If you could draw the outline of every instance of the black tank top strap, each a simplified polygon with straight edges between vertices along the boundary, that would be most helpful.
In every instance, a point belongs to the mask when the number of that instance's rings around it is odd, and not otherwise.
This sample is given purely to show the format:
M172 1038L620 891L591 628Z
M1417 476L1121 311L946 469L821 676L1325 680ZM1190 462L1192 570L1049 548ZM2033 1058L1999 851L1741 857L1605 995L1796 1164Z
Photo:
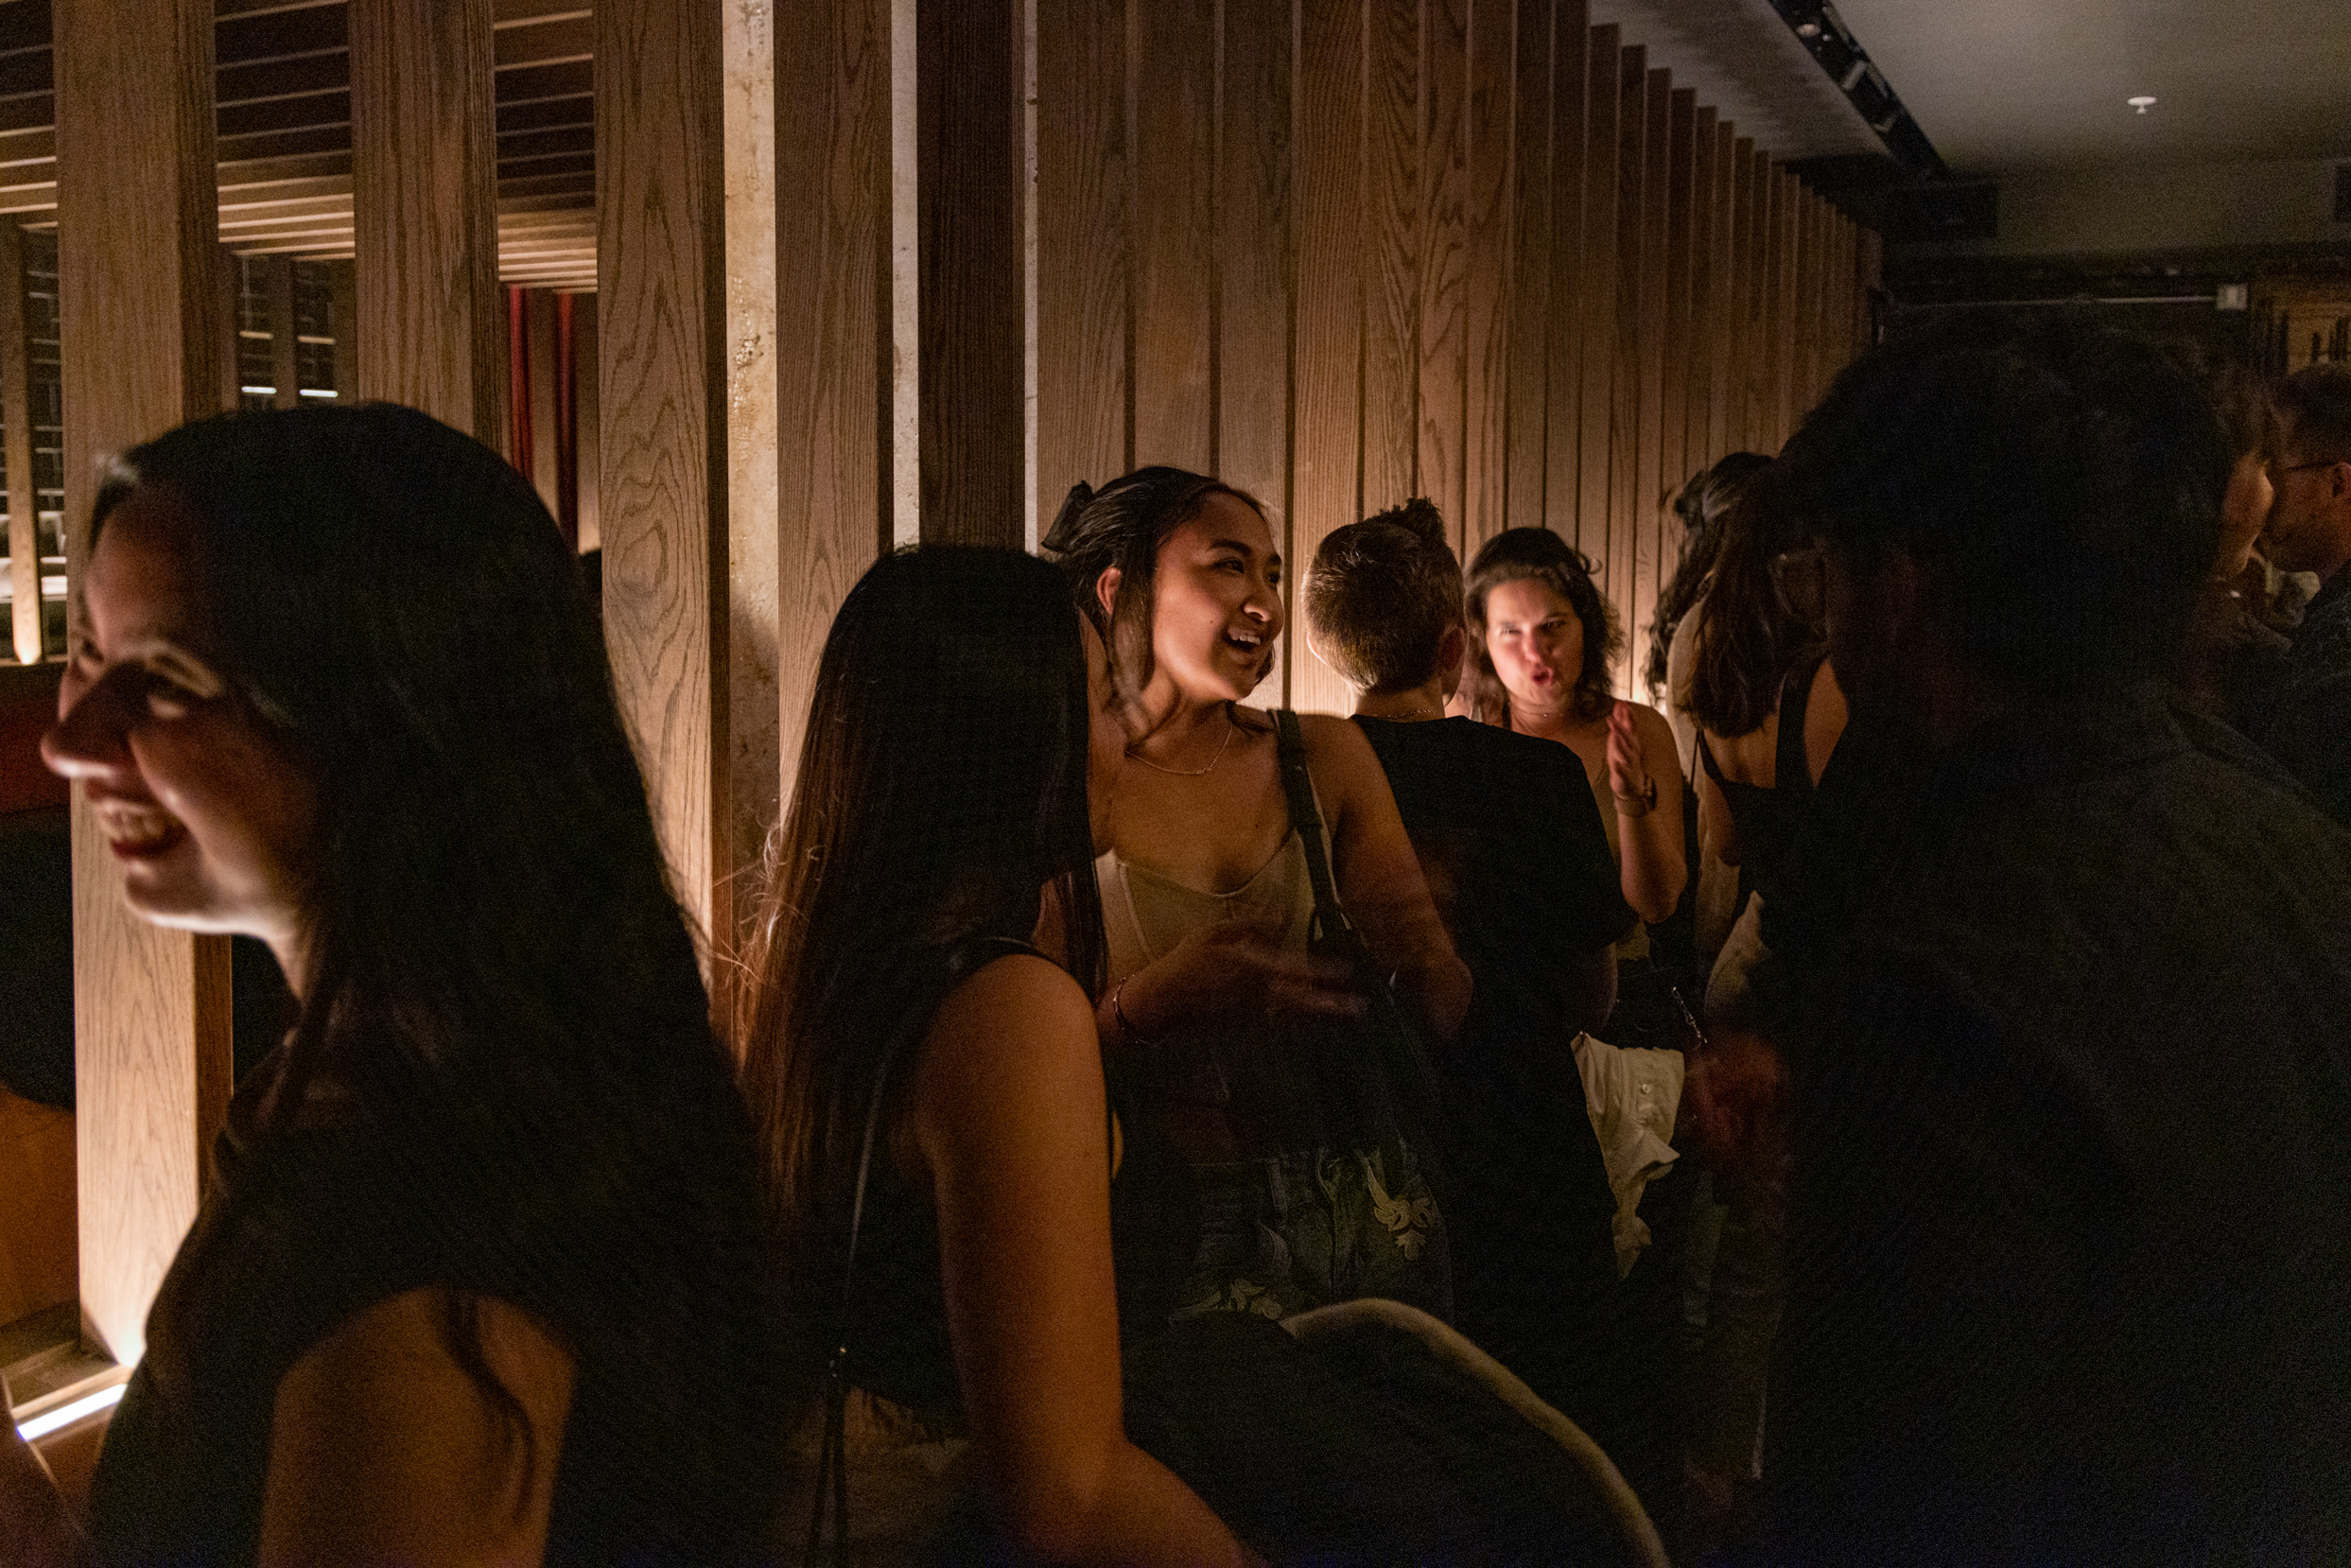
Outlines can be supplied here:
M1774 767L1774 789L1790 794L1808 795L1814 789L1804 740L1806 717L1811 688L1825 658L1825 654L1812 657L1786 673L1782 682Z
M1700 726L1697 733L1698 754L1704 773L1720 788L1727 782L1714 755L1704 728Z

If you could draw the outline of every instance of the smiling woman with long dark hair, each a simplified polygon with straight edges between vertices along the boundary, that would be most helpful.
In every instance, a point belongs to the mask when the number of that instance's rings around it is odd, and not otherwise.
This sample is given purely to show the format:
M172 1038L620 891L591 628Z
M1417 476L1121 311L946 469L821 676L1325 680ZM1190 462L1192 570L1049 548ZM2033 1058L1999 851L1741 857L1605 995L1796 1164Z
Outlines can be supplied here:
M225 416L182 427L124 456L95 505L60 723L44 743L50 764L77 779L122 869L131 910L157 924L263 937L302 1003L287 1043L239 1086L203 1206L148 1318L148 1349L110 1430L96 1482L91 1534L101 1559L188 1563L394 1559L732 1561L760 1550L779 1460L748 1123L709 1024L691 936L670 890L578 568L529 484L482 445L411 409L378 405ZM43 1546L70 1559L70 1539L13 1437L0 1453L1 1514L59 1524Z

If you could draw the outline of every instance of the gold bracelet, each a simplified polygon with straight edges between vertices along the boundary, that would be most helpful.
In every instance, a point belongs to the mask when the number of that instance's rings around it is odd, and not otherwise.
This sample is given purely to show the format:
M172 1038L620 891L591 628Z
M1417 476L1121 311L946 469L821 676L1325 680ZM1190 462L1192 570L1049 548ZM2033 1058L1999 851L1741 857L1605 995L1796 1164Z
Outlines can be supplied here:
M1645 793L1640 795L1627 795L1611 793L1620 809L1620 814L1628 814L1636 818L1646 815L1656 808L1658 796L1658 786L1655 776L1651 775L1647 781ZM1639 801L1644 808L1640 812L1626 813L1621 810L1626 804Z

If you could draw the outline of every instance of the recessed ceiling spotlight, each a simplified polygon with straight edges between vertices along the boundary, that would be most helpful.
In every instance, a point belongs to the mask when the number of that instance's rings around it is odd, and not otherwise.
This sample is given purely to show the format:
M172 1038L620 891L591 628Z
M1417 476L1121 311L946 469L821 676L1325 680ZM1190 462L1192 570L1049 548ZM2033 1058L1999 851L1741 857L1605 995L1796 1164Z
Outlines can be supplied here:
M1820 35L1821 27L1817 22L1805 22L1798 26L1795 30L1798 35L1808 40L1817 38Z
M2125 101L2139 115L2145 115L2149 109L2158 101L2154 96L2142 95L2130 97Z

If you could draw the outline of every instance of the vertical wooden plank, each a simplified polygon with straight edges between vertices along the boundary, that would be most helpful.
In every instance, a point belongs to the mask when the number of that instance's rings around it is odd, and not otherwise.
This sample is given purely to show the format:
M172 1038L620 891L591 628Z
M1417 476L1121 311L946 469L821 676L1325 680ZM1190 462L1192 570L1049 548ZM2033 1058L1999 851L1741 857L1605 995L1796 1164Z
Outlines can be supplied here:
M506 414L505 337L496 270L491 0L350 0L355 259L359 309L357 380L359 394L410 404L495 446L504 441Z
M1514 522L1549 527L1570 542L1577 536L1585 447L1587 297L1594 288L1612 287L1612 280L1593 271L1589 259L1591 150L1594 134L1593 83L1596 37L1589 23L1589 0L1554 0L1552 22L1552 69L1553 96L1545 432L1546 463L1543 511L1536 517L1514 517ZM1613 81L1613 56L1605 63L1609 81ZM1612 91L1602 95L1612 106Z
M219 295L219 317L221 324L221 345L218 369L220 405L225 409L240 409L242 377L240 366L241 294L246 263L225 245L216 248L218 260L216 275Z
M1217 7L1220 23L1216 160L1216 445L1219 474L1260 500L1277 545L1291 563L1290 582L1304 575L1291 537L1291 332L1294 266L1291 183L1294 68L1291 8L1243 1ZM1286 636L1279 644L1276 671L1260 692L1265 702L1290 703L1293 663L1313 662L1297 652L1297 638Z
M1750 339L1746 352L1749 448L1768 455L1776 452L1778 443L1772 432L1770 387L1774 346L1770 328L1777 208L1772 165L1767 153L1758 148L1752 155L1753 252L1749 272L1747 322Z
M1649 536L1654 542L1654 556L1641 586L1646 594L1640 615L1639 654L1628 667L1635 672L1646 670L1657 599L1678 555L1681 526L1668 502L1690 474L1687 460L1690 372L1695 357L1691 331L1693 254L1696 224L1695 183L1696 92L1681 90L1672 93L1663 128L1665 155L1651 162L1663 165L1663 255L1657 274L1663 294L1659 364L1660 375L1657 460L1650 478L1647 507ZM1627 683L1639 690L1639 679Z
M1211 376L1214 200L1215 9L1193 0L1133 0L1137 51L1134 66L1134 356L1135 460L1138 464L1165 463L1207 473L1216 467L1215 390Z
M1733 329L1733 267L1736 204L1735 125L1718 119L1715 126L1709 255L1706 329L1714 339L1706 388L1706 439L1702 459L1707 464L1738 448L1731 420L1731 389L1735 358L1735 336Z
M1468 285L1465 305L1466 382L1462 514L1452 520L1454 546L1465 561L1478 545L1506 525L1508 473L1507 451L1511 363L1510 322L1506 305L1513 270L1510 241L1510 170L1515 7L1512 0L1469 0L1469 82L1466 101L1469 181L1464 222L1469 237Z
M1650 290L1646 264L1647 148L1649 75L1645 45L1622 49L1618 86L1616 273L1614 358L1609 411L1609 484L1604 552L1586 548L1601 569L1601 587L1629 639L1637 553L1646 305Z
M1782 166L1772 169L1775 240L1770 314L1773 358L1770 387L1772 452L1776 453L1792 428L1798 252L1801 224L1798 200L1802 190L1793 173Z
M598 193L601 522L604 621L617 694L638 748L659 832L680 899L701 931L723 945L735 929L726 864L727 611L722 35L719 0L605 0L596 8L596 162ZM713 966L714 986L732 970Z
M0 439L6 442L0 456L6 470L11 598L11 643L17 661L27 665L41 661L42 639L39 551L33 464L31 385L24 292L23 229L11 218L0 218Z
M1036 455L1040 528L1048 530L1071 485L1082 480L1096 485L1131 468L1134 449L1130 371L1129 186L1126 108L1129 66L1127 0L1037 0L1037 258L1038 272Z
M298 354L294 287L294 259L289 253L276 253L263 258L270 338L273 392L272 407L282 409L298 407Z
M1724 446L1729 451L1752 450L1750 370L1752 357L1756 217L1753 147L1751 137L1734 137L1728 178L1732 197L1731 247L1723 294L1723 308L1729 353Z
M53 10L58 155L59 286L69 572L77 587L87 562L86 526L98 458L219 407L219 351L212 6L208 0L56 0ZM78 1235L84 1324L124 1366L144 1352L144 1315L198 1205L205 1154L225 1109L231 1078L228 941L148 927L123 909L120 878L79 786L74 789L73 828Z
M1577 497L1572 539L1599 564L1606 560L1611 493L1611 434L1619 302L1618 284L1621 52L1617 26L1609 25L1591 28L1586 78L1583 218L1578 305L1583 326ZM1555 523L1564 536L1571 531Z
M1884 253L1884 237L1874 230L1864 230L1861 236L1860 274L1857 307L1860 312L1859 354L1867 354L1876 344L1878 325L1876 295L1882 285Z
M561 444L558 423L560 398L557 377L558 329L553 290L531 287L520 294L527 319L525 343L530 361L528 415L533 433L530 479L551 514L558 514Z
M1361 0L1298 0L1295 107L1297 280L1294 352L1295 485L1290 554L1294 563L1305 564L1330 531L1360 517L1363 496L1363 357L1368 216L1364 207L1367 125L1365 15ZM1345 712L1349 699L1344 683L1297 647L1292 636L1291 703L1301 710ZM1305 573L1291 571L1290 626L1303 626L1296 587Z
M357 397L356 352L357 310L355 264L347 259L323 263L329 270L332 303L332 332L336 340L334 358L334 387L338 399L346 402Z
M1667 309L1666 282L1672 87L1669 70L1650 69L1646 83L1639 268L1642 279L1637 348L1638 397L1634 465L1626 517L1630 535L1624 602L1627 654L1619 672L1620 688L1634 694L1658 581L1660 495L1663 483L1663 360Z
M958 0L916 7L918 276L919 530L923 541L1021 547L1025 531L1025 252L1021 185L1023 177L1022 19L1017 0Z
M775 103L775 165L777 566L776 633L777 744L784 792L796 773L821 645L841 601L885 547L891 531L889 210L890 61L888 0L812 0L776 14Z
M601 372L596 295L586 292L576 296L573 313L575 369L576 433L579 489L576 499L577 545L582 551L601 550Z
M725 226L728 396L727 401L729 763L728 863L740 878L758 861L768 826L778 820L783 757L779 754L777 670L780 593L779 535L775 133L776 56L773 16L765 6L728 6L723 14ZM595 297L576 294L573 300L575 431L583 435L595 427L588 390L596 357L581 327ZM594 465L583 448L576 466L583 477L594 474ZM583 497L575 496L575 515L584 511Z
M1417 420L1419 279L1424 231L1419 211L1423 105L1419 48L1419 0L1365 0L1367 51L1363 202L1367 224L1363 238L1370 253L1364 281L1361 512L1400 504L1419 490Z
M1821 298L1826 270L1825 206L1808 187L1799 186L1802 234L1800 237L1799 297L1795 313L1799 325L1795 360L1795 391L1791 405L1791 428L1810 409L1817 387L1821 357Z
M1229 6L1219 0L1214 9L1214 78L1210 116L1213 158L1211 280L1213 446L1218 473L1260 501L1277 548L1289 559L1292 500L1290 348L1295 265L1291 179L1295 74L1292 9L1255 5ZM1293 638L1283 638L1261 700L1280 705L1289 702Z
M1418 284L1417 492L1435 500L1457 542L1465 518L1468 478L1469 309L1473 238L1468 209L1471 179L1468 108L1470 36L1470 0L1426 0L1421 15L1419 89L1424 112L1416 205L1421 247ZM1377 495L1367 495L1367 511L1383 504Z
M1501 526L1539 525L1543 518L1551 298L1556 90L1553 73L1555 0L1516 0L1511 47L1512 96L1509 158L1509 277L1506 328L1507 379L1506 514ZM1472 540L1464 563L1482 540Z
M1677 249L1686 255L1688 281L1682 304L1684 417L1680 470L1684 479L1712 462L1713 436L1711 426L1714 374L1720 361L1722 344L1714 327L1715 238L1719 207L1717 173L1718 113L1711 106L1696 107L1691 131L1686 243L1677 240Z

